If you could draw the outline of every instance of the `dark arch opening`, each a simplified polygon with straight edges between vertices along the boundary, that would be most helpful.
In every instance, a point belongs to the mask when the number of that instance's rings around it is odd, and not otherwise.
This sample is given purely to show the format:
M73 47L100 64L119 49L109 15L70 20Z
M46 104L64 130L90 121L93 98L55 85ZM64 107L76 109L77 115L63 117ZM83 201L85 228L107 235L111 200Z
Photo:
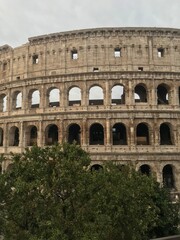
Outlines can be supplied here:
M149 130L147 125L143 123L142 123L138 124L138 125L136 129L137 145L149 145Z
M37 128L38 127L34 126L30 129L30 146L37 145Z
M162 84L160 84L157 88L157 103L160 104L167 104L169 103L168 99L169 97L168 90L166 86Z
M19 129L18 128L14 126L13 128L12 126L9 132L9 146L19 146Z
M163 172L163 183L165 187L170 188L174 188L174 178L172 166L169 164L165 166L164 165Z
M102 166L98 164L95 164L91 166L91 172L95 171L99 171L104 169L103 168Z
M113 145L126 145L127 143L126 127L123 125L125 124L117 123L113 126L112 131L113 141Z
M104 130L102 125L98 123L94 123L96 124L91 125L90 130L90 145L104 145Z
M0 146L3 146L4 134L3 130L4 129L0 128Z
M146 175L149 176L150 176L151 172L151 169L149 165L145 164L143 165L141 165L139 170L140 170L141 173Z
M160 145L172 145L171 133L170 128L168 125L169 124L164 123L162 125L161 123L160 130Z
M136 86L134 92L135 92L135 96L138 96L138 98L135 97L135 102L147 102L147 92L144 86L143 86L139 84L137 85Z
M73 144L71 143L75 142L80 145L81 142L81 138L80 133L81 135L80 126L77 124L73 124L69 127L68 132L68 143Z
M47 132L46 145L52 145L57 143L58 141L58 127L54 124L47 127Z

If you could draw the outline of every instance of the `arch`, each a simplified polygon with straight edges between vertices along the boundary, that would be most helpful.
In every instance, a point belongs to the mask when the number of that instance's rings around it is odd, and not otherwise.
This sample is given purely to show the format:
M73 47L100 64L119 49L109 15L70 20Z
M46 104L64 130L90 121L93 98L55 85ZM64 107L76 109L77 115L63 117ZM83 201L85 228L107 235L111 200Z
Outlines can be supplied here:
M17 91L13 93L12 101L12 105L13 109L21 109L22 107L22 92L18 91Z
M30 126L29 126L26 133L27 137L27 146L36 146L37 144L37 139L38 131L36 126L32 125Z
M169 86L168 86L165 84L160 84L159 86L158 84L157 91L157 104L169 104Z
M165 187L170 188L174 188L175 186L174 178L173 167L169 164L165 165L163 168L163 173L162 171L163 177L163 183Z
M149 145L149 129L146 123L139 123L136 128L136 133L137 145Z
M19 128L15 126L14 126L10 128L9 135L9 146L19 146Z
M135 87L134 92L134 96L135 102L147 102L147 91L145 87L141 84L137 84Z
M79 125L77 124L71 124L68 129L68 143L72 144L74 141L78 144L80 145L81 143L81 130Z
M89 90L89 105L103 105L104 103L104 97L103 90L100 86L96 85L94 86L92 86Z
M112 131L113 145L127 145L127 139L126 128L124 124L120 123L117 123L113 125Z
M149 176L151 175L151 169L149 165L148 164L144 164L140 166L139 170L141 173L146 175Z
M90 145L104 145L104 129L102 125L98 123L95 123L91 125L90 130Z
M45 144L48 145L52 145L57 143L58 141L58 129L57 125L53 124L51 124L47 126L45 132Z
M51 107L59 107L60 105L60 90L57 88L56 87L48 89L47 95L48 97L48 106Z
M172 141L171 130L171 125L168 123L162 123L160 126L160 145L172 145Z
M33 89L29 91L29 102L30 108L39 108L40 102L40 94L39 90L35 89Z
M12 172L14 167L15 167L14 163L9 163L6 169L7 172Z
M103 167L99 164L95 164L91 166L91 172L96 171L104 170L103 169Z
M7 96L5 94L1 94L0 97L0 112L3 112L7 111Z
M69 106L80 106L81 104L81 90L80 88L75 86L75 87L70 88L69 92L68 93L68 98Z
M111 104L114 105L125 104L125 90L123 85L116 85L112 87L111 92Z
M3 146L4 136L4 132L2 128L0 128L0 146Z

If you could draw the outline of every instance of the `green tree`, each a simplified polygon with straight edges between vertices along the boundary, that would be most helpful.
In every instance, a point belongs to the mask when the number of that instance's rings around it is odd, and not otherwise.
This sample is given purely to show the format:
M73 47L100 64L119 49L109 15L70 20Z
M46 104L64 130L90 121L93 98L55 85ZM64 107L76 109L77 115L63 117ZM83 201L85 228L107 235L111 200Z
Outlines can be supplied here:
M176 233L177 227L179 223L178 212L178 205L170 203L168 193L156 183L154 179L136 172L132 166L121 166L110 163L104 165L102 170L98 171L90 171L90 160L89 155L78 146L74 144L65 144L44 148L35 147L26 150L23 154L17 154L12 156L12 161L13 165L12 169L0 175L0 230L3 235L5 240L60 240L116 240L123 239L131 240L147 239L158 236L160 231L161 236Z

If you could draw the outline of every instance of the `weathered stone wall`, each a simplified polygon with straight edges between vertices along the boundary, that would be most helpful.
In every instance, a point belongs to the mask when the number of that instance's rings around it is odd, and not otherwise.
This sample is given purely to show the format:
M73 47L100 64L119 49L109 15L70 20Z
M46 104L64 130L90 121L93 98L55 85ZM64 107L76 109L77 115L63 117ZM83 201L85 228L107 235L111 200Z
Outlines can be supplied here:
M180 191L180 179L179 175L180 169L180 74L180 29L139 28L105 28L103 29L91 29L52 34L30 38L28 43L14 49L7 45L0 47L0 152L7 155L11 152L22 152L26 146L31 146L33 141L40 146L49 145L53 137L60 142L69 141L69 135L73 138L72 132L76 129L75 125L79 126L78 134L73 139L79 138L79 142L84 149L90 152L94 164L100 164L105 161L112 160L120 163L131 162L139 169L143 165L148 165L159 181L163 182L163 170L166 165L171 167L174 180L173 189ZM93 86L98 86L102 89L103 99L90 103L89 92ZM102 126L103 142L94 141L92 135L96 133L97 129L91 134L91 127L95 124ZM72 87L79 87L81 94L81 99L70 103L69 94ZM113 86L123 87L123 94L118 101L112 99ZM52 89L59 89L59 101L51 104L49 98ZM32 104L34 91L38 91L40 100L38 104ZM117 135L123 131L127 136L122 138ZM18 106L19 93L23 98ZM56 133L51 137L52 128ZM115 129L115 125L120 123L119 128ZM33 134L32 127L38 132ZM115 138L113 131L117 131ZM139 98L134 97L136 92ZM70 130L71 125L75 127ZM8 165L6 161L4 168Z

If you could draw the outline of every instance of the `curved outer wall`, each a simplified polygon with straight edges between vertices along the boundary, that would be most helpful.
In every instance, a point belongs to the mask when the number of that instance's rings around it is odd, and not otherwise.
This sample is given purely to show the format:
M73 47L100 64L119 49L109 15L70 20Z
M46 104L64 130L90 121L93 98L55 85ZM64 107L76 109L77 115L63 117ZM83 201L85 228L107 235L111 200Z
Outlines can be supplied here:
M170 166L173 173L173 190L180 190L179 164L180 156L180 96L179 92L180 86L180 29L140 28L105 28L101 29L94 29L80 30L46 35L30 38L28 43L14 49L7 45L0 47L0 125L1 141L0 152L7 155L11 152L21 153L30 144L29 137L33 125L37 130L37 146L44 146L48 137L47 128L57 132L56 136L58 142L69 141L70 126L78 125L79 140L82 147L90 153L94 164L101 164L105 161L112 160L120 163L131 162L139 169L141 165L148 165L157 178L159 182L163 182L163 170L166 165ZM113 132L118 122L125 127L126 137L126 143L120 141L115 143ZM99 101L89 102L89 92L92 86L100 86L104 97ZM81 101L69 103L69 92L72 87L78 87L81 92ZM49 103L49 93L52 88L59 89L60 102L52 107ZM123 97L117 102L112 100L112 88L117 85L124 89ZM103 142L91 141L92 135L97 133L100 125L102 128ZM38 91L40 96L40 104L31 106L33 91ZM19 107L17 97L20 92L22 96L22 102ZM97 129L90 133L91 127L96 124ZM138 130L138 124L143 125L142 129ZM18 144L14 143L14 138L18 138ZM8 166L8 161L4 164L4 168ZM161 141L167 137L169 141ZM56 125L57 129L49 128ZM141 97L145 92L146 98ZM139 97L135 98L135 91ZM169 133L163 135L164 131ZM139 91L137 85L140 86Z

